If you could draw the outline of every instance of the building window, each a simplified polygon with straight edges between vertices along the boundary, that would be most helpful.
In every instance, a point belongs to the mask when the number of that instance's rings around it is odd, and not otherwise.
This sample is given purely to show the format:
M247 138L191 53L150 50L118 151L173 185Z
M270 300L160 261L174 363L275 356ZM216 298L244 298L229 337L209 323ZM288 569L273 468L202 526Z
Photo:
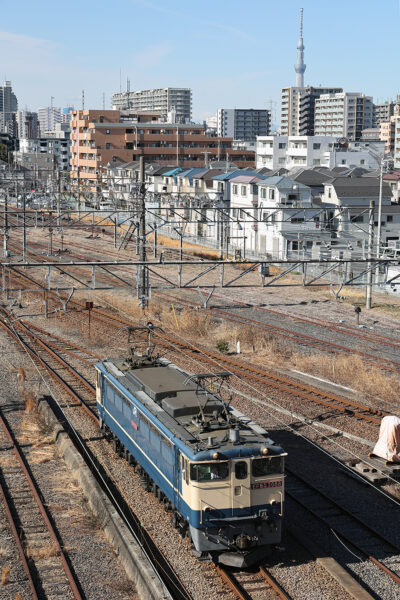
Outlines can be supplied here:
M106 134L110 134L110 130L108 129L106 129Z
M361 159L360 162L361 165L364 165L365 163L365 159Z
M313 165L320 165L320 159L313 159Z
M275 200L275 190L273 188L269 188L269 199L273 200L274 198Z
M265 199L266 197L266 188L261 188L261 198Z
M242 196L246 196L246 186L241 186L241 194Z
M328 189L328 198L331 198L332 196L332 190L330 186Z
M237 195L238 190L238 186L237 185L233 185L232 190L233 194Z
M319 150L321 148L321 144L319 143L314 143L313 145L313 149L315 150Z
M111 145L110 143L106 143L105 147L106 149L110 149Z
M393 215L387 215L387 223L392 222L393 222Z
M285 149L286 147L286 143L279 143L279 144L278 148L281 149Z

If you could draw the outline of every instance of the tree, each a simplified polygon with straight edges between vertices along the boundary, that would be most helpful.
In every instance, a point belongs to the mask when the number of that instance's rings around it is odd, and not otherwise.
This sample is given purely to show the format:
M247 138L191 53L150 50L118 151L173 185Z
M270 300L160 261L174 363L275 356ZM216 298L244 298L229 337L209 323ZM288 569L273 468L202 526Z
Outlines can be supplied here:
M0 142L0 160L2 160L6 162L8 162L8 148L5 144L1 144Z

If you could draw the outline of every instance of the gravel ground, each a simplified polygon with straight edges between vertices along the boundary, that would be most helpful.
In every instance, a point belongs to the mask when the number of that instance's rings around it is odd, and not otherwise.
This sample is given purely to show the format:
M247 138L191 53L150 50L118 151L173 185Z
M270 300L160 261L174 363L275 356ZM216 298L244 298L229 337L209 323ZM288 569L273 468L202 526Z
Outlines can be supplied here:
M111 547L106 540L103 532L89 510L85 498L62 459L58 456L56 447L49 431L44 430L35 411L27 413L19 401L21 394L17 386L16 373L18 366L24 367L27 377L26 386L37 388L38 380L30 361L25 359L7 335L0 331L0 386L2 391L0 402L13 429L18 432L18 438L23 444L25 454L48 507L55 522L74 569L85 593L85 598L94 600L107 599L125 600L138 598L133 585L128 580ZM14 599L17 592L28 598L29 594L21 563L8 527L3 519L1 519L0 550L1 564L11 566L10 582L1 589L0 597Z

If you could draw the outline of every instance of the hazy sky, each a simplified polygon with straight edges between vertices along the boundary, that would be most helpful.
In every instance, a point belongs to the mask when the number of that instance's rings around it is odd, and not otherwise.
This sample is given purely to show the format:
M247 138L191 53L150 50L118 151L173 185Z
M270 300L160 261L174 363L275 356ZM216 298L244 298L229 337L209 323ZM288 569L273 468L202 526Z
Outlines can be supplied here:
M214 113L217 108L248 107L258 108L275 106L275 122L279 119L281 87L295 84L294 68L299 22L299 8L304 6L305 84L341 86L347 91L361 91L382 102L400 93L399 43L400 21L400 0L201 0L107 0L71 0L67 2L14 0L0 0L1 15L0 48L0 79L10 79L22 109L26 106L32 110L50 104L50 97L54 96L54 105L81 107L81 90L85 89L85 108L102 108L103 92L109 108L111 94L120 89L120 70L122 74L122 88L126 89L126 77L130 78L131 90L172 86L193 88L193 118L202 119Z

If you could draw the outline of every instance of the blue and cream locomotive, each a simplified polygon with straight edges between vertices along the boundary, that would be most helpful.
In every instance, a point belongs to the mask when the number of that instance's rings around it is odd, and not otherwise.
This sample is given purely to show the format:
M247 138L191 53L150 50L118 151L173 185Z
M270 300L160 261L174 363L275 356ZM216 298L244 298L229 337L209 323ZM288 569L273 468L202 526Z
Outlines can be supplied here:
M190 376L166 360L147 355L139 356L132 352L129 359L104 360L97 364L97 408L102 428L113 442L117 451L138 467L145 488L152 491L171 511L173 524L180 530L181 534L190 536L194 550L199 557L208 557L225 564L241 567L251 564L264 557L272 546L280 543L284 501L284 451L268 437L267 432L238 411L232 408L210 389L211 375Z

